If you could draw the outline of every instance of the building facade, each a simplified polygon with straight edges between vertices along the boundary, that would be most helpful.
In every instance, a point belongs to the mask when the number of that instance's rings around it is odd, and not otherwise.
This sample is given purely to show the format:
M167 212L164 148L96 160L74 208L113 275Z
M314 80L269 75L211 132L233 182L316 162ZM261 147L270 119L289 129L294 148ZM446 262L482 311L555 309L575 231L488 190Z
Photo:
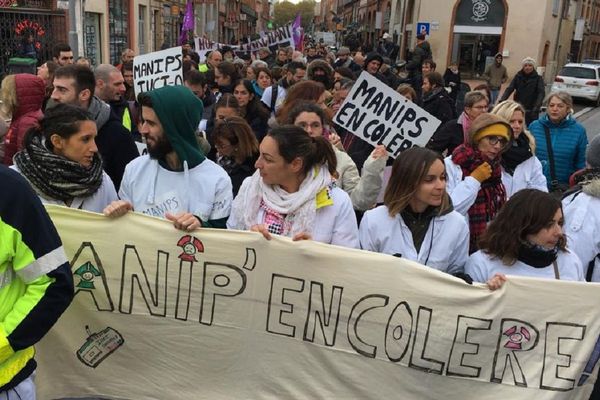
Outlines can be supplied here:
M434 59L442 70L451 62L457 62L463 75L476 77L481 74L487 63L493 62L494 55L498 52L504 54L504 63L512 76L521 68L521 60L526 57L532 57L538 61L538 71L542 73L547 81L552 79L557 69L573 57L571 46L577 17L577 13L581 0L454 0L441 2L437 0L392 0L390 20L387 30L394 35L402 50L402 58L406 57L409 50L414 48L417 33L426 33L428 40L431 45Z

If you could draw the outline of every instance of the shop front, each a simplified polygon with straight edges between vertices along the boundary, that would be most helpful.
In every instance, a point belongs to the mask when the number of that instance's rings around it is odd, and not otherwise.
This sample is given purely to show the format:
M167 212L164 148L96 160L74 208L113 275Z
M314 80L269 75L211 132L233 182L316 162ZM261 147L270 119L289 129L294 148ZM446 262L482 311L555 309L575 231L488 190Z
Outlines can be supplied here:
M505 0L459 0L454 8L453 23L453 30L450 43L451 49L448 63L457 61L462 76L466 78L477 77L483 73L486 66L494 61L494 55L503 48L507 11L507 6Z

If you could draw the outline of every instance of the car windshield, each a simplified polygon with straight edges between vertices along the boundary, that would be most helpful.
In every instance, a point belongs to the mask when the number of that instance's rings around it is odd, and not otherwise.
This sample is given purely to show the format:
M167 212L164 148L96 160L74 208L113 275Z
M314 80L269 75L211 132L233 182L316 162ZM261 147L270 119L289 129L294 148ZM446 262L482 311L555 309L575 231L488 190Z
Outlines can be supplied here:
M596 79L596 75L595 70L591 68L579 67L564 67L558 75L563 76L578 78L585 79Z

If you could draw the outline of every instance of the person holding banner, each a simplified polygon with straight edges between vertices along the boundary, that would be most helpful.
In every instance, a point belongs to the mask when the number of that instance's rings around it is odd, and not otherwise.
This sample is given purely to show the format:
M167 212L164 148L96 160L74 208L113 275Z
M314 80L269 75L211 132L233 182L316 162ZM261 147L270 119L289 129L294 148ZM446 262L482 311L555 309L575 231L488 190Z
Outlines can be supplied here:
M501 154L508 149L512 142L512 130L509 124L502 118L493 114L486 113L479 116L473 123L471 127L469 142L459 146L444 160L446 165L448 191L456 210L468 218L470 230L470 254L477 250L477 240L484 231L488 223L492 221L507 199L506 190L502 182Z
M478 282L487 282L491 290L499 289L506 280L506 275L513 275L574 281L584 281L582 264L578 257L567 248L566 238L563 232L564 219L560 200L545 192L535 189L523 189L515 194L504 206L490 224L479 240L479 250L470 256L465 266L465 272Z
M388 254L397 255L450 274L461 274L468 257L468 245L469 229L464 217L454 210L449 196L446 190L446 174L443 159L439 154L431 150L415 147L404 152L394 162L390 179L385 191L384 204L365 213L360 224L359 234L361 247L366 250Z
M547 183L542 169L542 165L535 155L535 139L531 133L525 128L525 110L523 106L516 102L511 100L505 100L494 107L492 113L498 115L508 121L512 129L514 141L507 151L502 154L502 180L507 192L507 196L510 197L515 193L524 188L532 188L544 191L547 191Z
M111 217L118 217L132 210L156 217L166 218L171 221L177 229L191 231L201 226L205 227L224 228L230 210L232 198L232 183L226 172L203 154L198 145L195 133L202 116L202 103L186 86L165 86L142 94L138 98L142 110L143 123L139 131L147 142L148 155L140 156L127 165L119 195L122 200L113 202L104 209L104 215Z
M373 151L363 167L363 173L361 177L354 161L344 152L333 146L337 165L336 170L337 174L336 185L349 194L355 210L363 211L371 208L375 204L382 185L382 175L388 156L384 146L379 146ZM301 127L312 137L324 137L328 139L330 133L326 128L327 119L322 108L313 102L299 102L290 112L288 123Z
M357 222L350 199L344 191L335 186L336 166L335 154L330 143L324 137L309 137L302 128L291 125L284 125L271 130L260 144L260 154L256 164L257 171L243 182L238 195L233 202L231 215L227 223L228 228L261 232L269 240L272 234L289 236L296 240L312 239L320 242L355 248L359 247Z
M66 104L60 104L48 110L39 125L29 130L24 141L24 149L15 155L13 168L27 179L43 203L60 205L100 213L113 201L119 200L111 179L103 169L103 164L95 142L97 131L96 125L90 114L81 108Z

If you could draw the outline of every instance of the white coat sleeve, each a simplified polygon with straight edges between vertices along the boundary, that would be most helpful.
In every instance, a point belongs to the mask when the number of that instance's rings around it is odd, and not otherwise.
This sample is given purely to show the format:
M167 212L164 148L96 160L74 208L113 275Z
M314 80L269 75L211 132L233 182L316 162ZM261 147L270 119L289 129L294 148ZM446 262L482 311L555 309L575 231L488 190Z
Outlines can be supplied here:
M448 260L448 268L447 273L452 274L463 273L465 269L465 265L467 261L469 252L469 229L465 220L461 219L458 223L455 229L457 241L455 246Z
M447 157L445 161L446 166L447 182L447 191L451 198L455 210L461 214L466 216L470 208L474 203L481 186L480 182L470 176L468 176L463 179L462 170Z
M537 189L541 191L548 192L547 180L543 172L541 163L537 157L533 156L533 161L532 165L531 178L529 188L533 189Z
M215 190L216 190L213 204L212 208L211 213L208 219L209 221L213 220L217 220L229 217L231 210L233 195L232 184L229 176L224 176L218 180Z
M478 252L477 252L468 257L467 262L466 261L464 272L470 276L475 282L480 282L485 283L488 279L488 275L484 260Z
M127 165L125 169L119 190L118 197L122 200L127 201L132 204L133 204L131 189L131 176L132 174L128 172L131 166Z
M347 195L340 198L340 207L336 215L332 235L332 239L331 244L359 249L360 247L358 232L358 227L356 217L349 197Z
M360 180L360 176L356 165L352 159L345 153L340 151L336 151L336 155L338 162L338 171L340 174L341 187L346 193L350 194L354 191Z
M361 221L359 229L359 237L360 245L361 249L375 252L379 252L379 246L376 245L373 235L370 228L372 216L372 212L367 211L364 215Z
M383 180L382 179L383 171L386 165L386 158L382 157L375 159L369 156L363 165L362 174L358 183L350 195L354 209L361 211L367 210L371 208L376 204L378 195L381 189Z

